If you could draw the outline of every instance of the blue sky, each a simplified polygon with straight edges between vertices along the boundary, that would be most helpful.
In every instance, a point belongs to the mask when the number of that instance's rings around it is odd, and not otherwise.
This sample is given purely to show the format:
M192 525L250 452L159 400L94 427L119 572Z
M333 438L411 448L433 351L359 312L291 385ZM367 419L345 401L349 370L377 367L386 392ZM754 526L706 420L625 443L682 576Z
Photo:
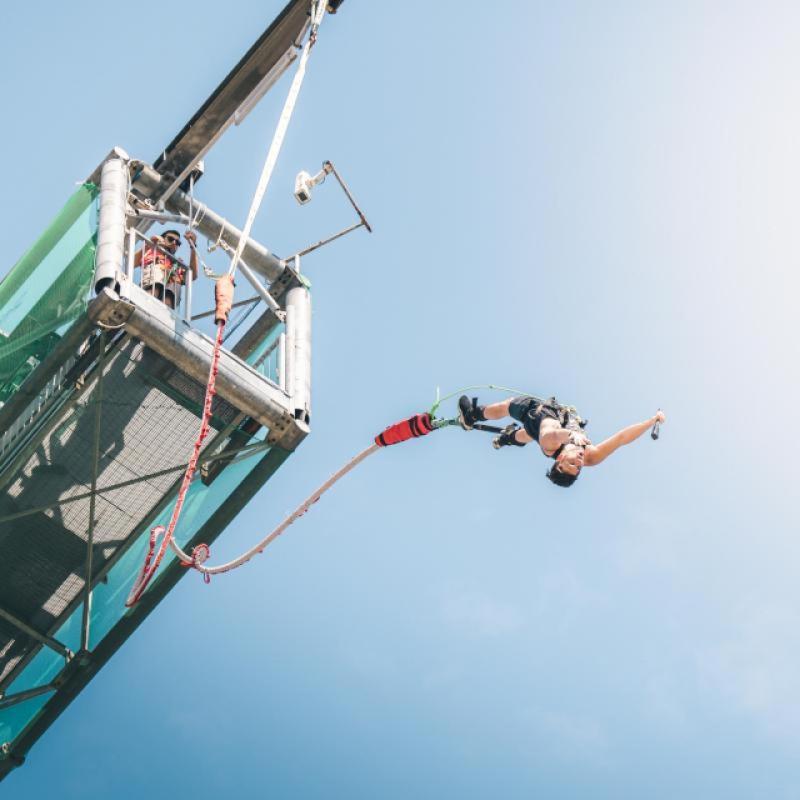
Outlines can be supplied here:
M131 797L430 798L708 798L796 798L800 749L800 656L796 476L791 441L798 395L796 188L800 182L797 36L800 10L792 3L506 3L360 3L350 0L323 27L292 127L253 234L277 253L286 254L349 223L349 209L331 186L321 187L310 207L298 208L290 194L295 173L332 158L375 225L305 259L314 287L313 435L220 539L213 560L239 554L388 423L431 405L435 390L489 382L560 397L580 407L595 441L664 407L669 419L657 444L645 437L563 492L545 481L546 460L531 449L494 452L487 436L452 429L377 455L332 492L256 562L207 586L189 576L33 748L27 764L2 784L5 797ZM46 10L29 3L5 10L0 84L9 120L0 131L5 209L0 245L10 266L114 144L153 160L280 9L281 2L195 3L192 8L143 0L135 9L91 1ZM287 86L286 81L210 155L198 195L242 225Z

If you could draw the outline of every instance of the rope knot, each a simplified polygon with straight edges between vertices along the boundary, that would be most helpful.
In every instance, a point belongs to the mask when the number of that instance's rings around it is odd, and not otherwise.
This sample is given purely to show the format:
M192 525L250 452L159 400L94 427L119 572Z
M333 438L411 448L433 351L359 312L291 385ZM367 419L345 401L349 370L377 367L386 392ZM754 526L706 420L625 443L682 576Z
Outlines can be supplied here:
M210 546L204 543L200 543L193 548L192 553L192 560L191 565L196 568L200 566L206 562L210 556Z

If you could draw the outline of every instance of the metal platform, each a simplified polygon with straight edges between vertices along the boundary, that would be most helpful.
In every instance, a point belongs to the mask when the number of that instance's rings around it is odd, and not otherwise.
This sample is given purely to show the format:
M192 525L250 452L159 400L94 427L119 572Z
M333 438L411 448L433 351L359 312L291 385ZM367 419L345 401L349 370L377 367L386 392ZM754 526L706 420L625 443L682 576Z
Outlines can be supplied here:
M24 276L6 292L14 298L13 329L0 328L0 353L13 353L0 364L0 589L0 780L24 761L28 750L185 573L170 551L138 605L127 609L124 602L139 570L152 526L166 523L197 434L214 341L194 323L189 296L182 314L173 312L133 280L133 255L153 219L171 214L179 224L202 205L197 230L236 247L241 232L179 187L226 128L239 122L295 58L295 43L306 29L311 0L292 0L152 166L113 150L24 259ZM305 278L259 243L249 239L243 247L243 271L267 306L232 349L222 349L209 435L175 535L182 548L212 542L307 436L310 422L310 296ZM62 302L67 275L74 294Z
M122 605L141 562L150 527L165 522L198 430L205 385L194 377L211 357L212 341L171 315L175 342L190 341L195 366L189 373L126 328L111 332L94 328L91 322L122 306L145 330L163 319L163 306L154 317L128 300L109 299L107 289L74 324L74 331L90 331L64 365L62 352L56 351L38 367L33 377L53 376L17 417L27 421L14 438L5 442L0 468L0 743L5 743L7 758L0 760L0 775L4 775L89 679L185 570L172 561L163 568L137 608L129 610ZM255 362L263 346L223 353L220 377L226 376L211 409L213 434L201 457L201 470L206 479L194 481L175 537L184 546L213 541L232 517L285 460L309 431L304 420L295 418L291 398L247 361ZM252 415L237 398L256 405L261 392L261 413ZM276 334L268 330L260 344Z

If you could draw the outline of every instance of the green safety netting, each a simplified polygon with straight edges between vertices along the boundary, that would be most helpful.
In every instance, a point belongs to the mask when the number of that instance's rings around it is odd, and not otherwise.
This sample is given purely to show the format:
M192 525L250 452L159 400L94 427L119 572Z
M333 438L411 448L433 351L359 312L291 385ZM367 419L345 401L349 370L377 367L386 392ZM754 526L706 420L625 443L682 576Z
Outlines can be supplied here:
M73 320L85 309L90 296L94 266L98 221L98 187L93 184L83 184L72 196L55 219L0 283L0 403L6 402L65 332Z

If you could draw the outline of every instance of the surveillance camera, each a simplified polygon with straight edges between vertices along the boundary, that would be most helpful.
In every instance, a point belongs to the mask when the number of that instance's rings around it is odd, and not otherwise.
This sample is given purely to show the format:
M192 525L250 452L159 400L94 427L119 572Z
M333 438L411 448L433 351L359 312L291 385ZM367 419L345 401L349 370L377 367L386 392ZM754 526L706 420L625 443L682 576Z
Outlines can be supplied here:
M326 176L332 168L328 169L329 162L325 162L322 169L315 175L311 176L307 171L301 171L297 176L295 180L295 185L294 196L301 205L309 202L311 198L311 191L314 186L318 185L324 181Z
M296 177L294 195L299 204L305 204L309 202L311 198L312 179L309 173L305 171L301 171Z

